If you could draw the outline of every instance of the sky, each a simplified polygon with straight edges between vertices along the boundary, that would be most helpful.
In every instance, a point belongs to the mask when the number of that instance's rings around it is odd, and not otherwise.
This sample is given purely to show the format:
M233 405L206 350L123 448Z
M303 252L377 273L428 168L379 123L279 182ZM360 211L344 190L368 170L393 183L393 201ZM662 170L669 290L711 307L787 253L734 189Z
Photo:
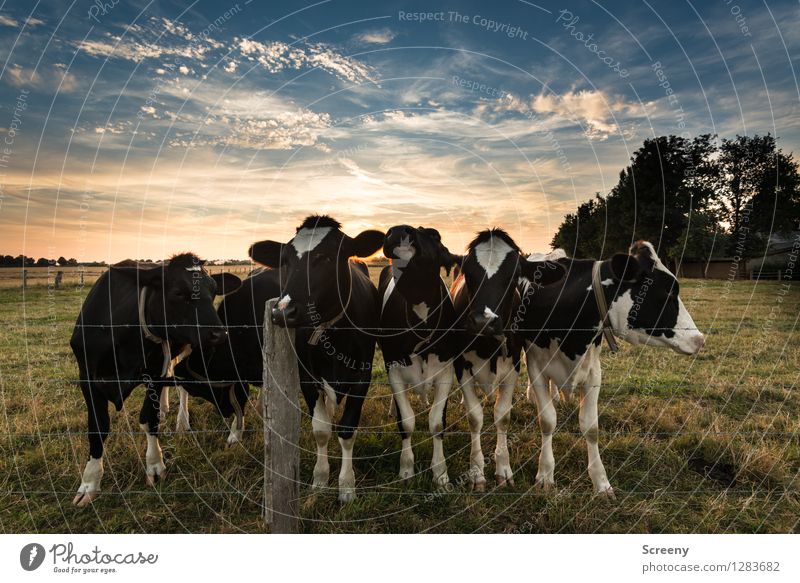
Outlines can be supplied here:
M773 133L784 152L800 151L800 92L796 67L800 48L800 3L793 1L528 2L523 0L394 2L229 0L185 2L130 0L0 1L0 253L110 261L126 258L163 258L189 249L208 259L245 258L249 244L262 239L288 240L305 215L326 212L341 221L347 234L405 224L438 228L450 250L459 253L481 228L503 226L525 251L545 251L564 216L596 193L608 193L635 150L650 136L714 133L722 137Z

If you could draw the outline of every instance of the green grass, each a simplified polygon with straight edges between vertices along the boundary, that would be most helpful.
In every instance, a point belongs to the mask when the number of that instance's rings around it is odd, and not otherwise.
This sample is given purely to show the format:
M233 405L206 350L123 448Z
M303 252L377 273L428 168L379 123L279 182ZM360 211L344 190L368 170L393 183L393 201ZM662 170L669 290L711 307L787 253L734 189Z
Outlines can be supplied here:
M554 440L557 492L543 496L532 490L540 442L534 406L526 402L524 369L513 408L511 450L517 485L511 489L474 496L462 480L468 468L468 428L457 391L450 398L445 446L453 488L434 497L427 467L432 453L425 416L420 414L414 439L418 474L408 485L396 482L400 441L387 412L390 400L380 356L356 445L357 501L344 507L337 502L338 445L331 439L332 476L330 492L314 493L303 486L299 506L306 532L797 532L800 513L800 396L795 389L800 369L800 340L797 329L800 300L796 283L784 296L778 283L683 281L683 297L699 326L710 331L706 351L696 359L653 348L623 346L618 355L604 354L604 384L600 401L601 452L618 500L610 503L594 498L586 469L585 445L579 433L575 400L558 404L559 428ZM78 373L67 342L85 290L30 287L23 296L19 289L0 288L0 532L263 532L260 503L263 475L261 425L252 406L248 410L246 439L241 446L225 450L225 425L204 403L192 402L193 434L173 434L176 394L162 441L170 473L166 482L151 490L144 485L143 463L145 440L136 423L143 389L136 390L122 413L112 415L112 435L107 443L103 495L88 509L75 509L70 503L86 459L85 408L79 389L70 382ZM315 455L307 417L303 421L301 478L309 481ZM494 452L490 406L486 407L483 445L486 456ZM485 470L492 485L492 463ZM425 407L415 398L417 412Z

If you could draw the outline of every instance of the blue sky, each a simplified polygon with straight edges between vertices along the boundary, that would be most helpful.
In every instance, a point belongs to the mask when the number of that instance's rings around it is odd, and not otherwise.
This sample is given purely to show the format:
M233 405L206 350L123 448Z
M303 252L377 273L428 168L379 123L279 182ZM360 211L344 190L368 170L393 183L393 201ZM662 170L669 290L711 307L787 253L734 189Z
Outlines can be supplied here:
M500 224L527 250L545 250L562 217L597 192L608 192L640 142L653 135L716 133L722 136L773 132L785 151L796 151L800 133L800 99L796 67L800 44L800 4L790 1L554 3L499 0L492 2L245 2L49 1L0 1L0 179L2 183L0 253L116 260L126 257L162 257L188 248L210 258L244 257L250 241L268 238L288 239L303 216L317 211L333 214L350 233L402 223L439 227L452 250L460 250L478 229Z

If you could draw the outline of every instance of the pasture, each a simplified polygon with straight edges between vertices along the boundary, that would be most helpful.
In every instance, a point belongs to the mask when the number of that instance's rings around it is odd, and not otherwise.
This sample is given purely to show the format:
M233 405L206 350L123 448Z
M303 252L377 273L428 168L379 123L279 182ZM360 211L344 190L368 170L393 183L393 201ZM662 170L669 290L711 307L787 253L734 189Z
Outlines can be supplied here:
M594 498L586 468L586 448L578 429L578 401L560 401L555 438L556 492L542 495L533 489L540 441L534 405L525 400L525 366L515 398L509 440L516 483L513 488L493 491L493 463L487 463L488 494L471 494L467 482L469 440L467 423L457 390L449 398L445 446L452 487L433 493L428 468L431 452L426 413L418 415L414 443L418 475L407 485L396 481L400 442L388 410L391 398L380 353L376 356L372 387L354 449L358 499L345 507L337 502L338 445L331 440L331 490L314 493L301 486L300 512L303 532L798 532L800 516L800 395L796 389L800 375L800 294L795 284L684 280L681 295L699 327L709 335L705 351L696 357L685 357L663 350L622 344L619 354L604 353L604 383L600 400L600 447L617 499L613 503ZM144 484L145 439L137 424L143 389L136 390L122 413L112 413L112 433L107 443L103 495L88 509L75 509L70 504L86 459L85 407L79 388L70 382L78 373L67 341L89 283L81 290L71 283L56 291L41 285L0 287L0 530L4 532L262 532L262 428L254 407L248 407L244 443L225 450L226 427L207 405L192 400L192 433L174 434L177 395L174 389L162 441L169 472L168 479L153 489ZM315 449L304 407L301 478L310 481ZM495 450L491 410L487 406L482 449L487 456Z

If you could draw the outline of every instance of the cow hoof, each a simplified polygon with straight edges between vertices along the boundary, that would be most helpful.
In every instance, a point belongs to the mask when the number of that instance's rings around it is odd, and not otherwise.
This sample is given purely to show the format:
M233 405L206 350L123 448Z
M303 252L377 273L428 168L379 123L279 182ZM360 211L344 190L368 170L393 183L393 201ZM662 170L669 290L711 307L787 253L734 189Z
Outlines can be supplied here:
M609 501L612 501L616 499L616 496L613 487L609 486L604 489L596 492L596 496L601 499Z
M167 473L165 465L163 464L158 464L148 465L146 472L146 484L149 486L155 486L157 483L165 481L167 477Z
M191 430L189 419L179 415L176 422L176 432L190 432Z
M340 503L345 504L352 502L356 497L355 488L345 488L340 490L339 495L339 499Z
M514 487L515 483L513 477L509 477L507 478L503 475L496 475L497 487L500 488L504 488L507 486Z
M484 479L483 481L477 482L473 482L472 485L472 491L476 493L482 493L486 492L486 482Z
M549 493L555 491L555 485L554 481L544 480L537 479L534 485L534 489L540 492L545 493Z
M94 500L98 498L100 494L99 490L92 491L82 492L79 491L73 499L72 503L74 506L82 508L90 505Z
M230 434L227 439L226 442L225 448L228 449L232 447L237 444L241 443L241 439L237 436L233 434Z
M399 479L402 483L407 483L411 481L414 477L414 473L413 469L411 470L401 470L398 475Z
M434 484L437 486L445 486L450 483L449 477L447 473L445 472L446 473L434 477Z

